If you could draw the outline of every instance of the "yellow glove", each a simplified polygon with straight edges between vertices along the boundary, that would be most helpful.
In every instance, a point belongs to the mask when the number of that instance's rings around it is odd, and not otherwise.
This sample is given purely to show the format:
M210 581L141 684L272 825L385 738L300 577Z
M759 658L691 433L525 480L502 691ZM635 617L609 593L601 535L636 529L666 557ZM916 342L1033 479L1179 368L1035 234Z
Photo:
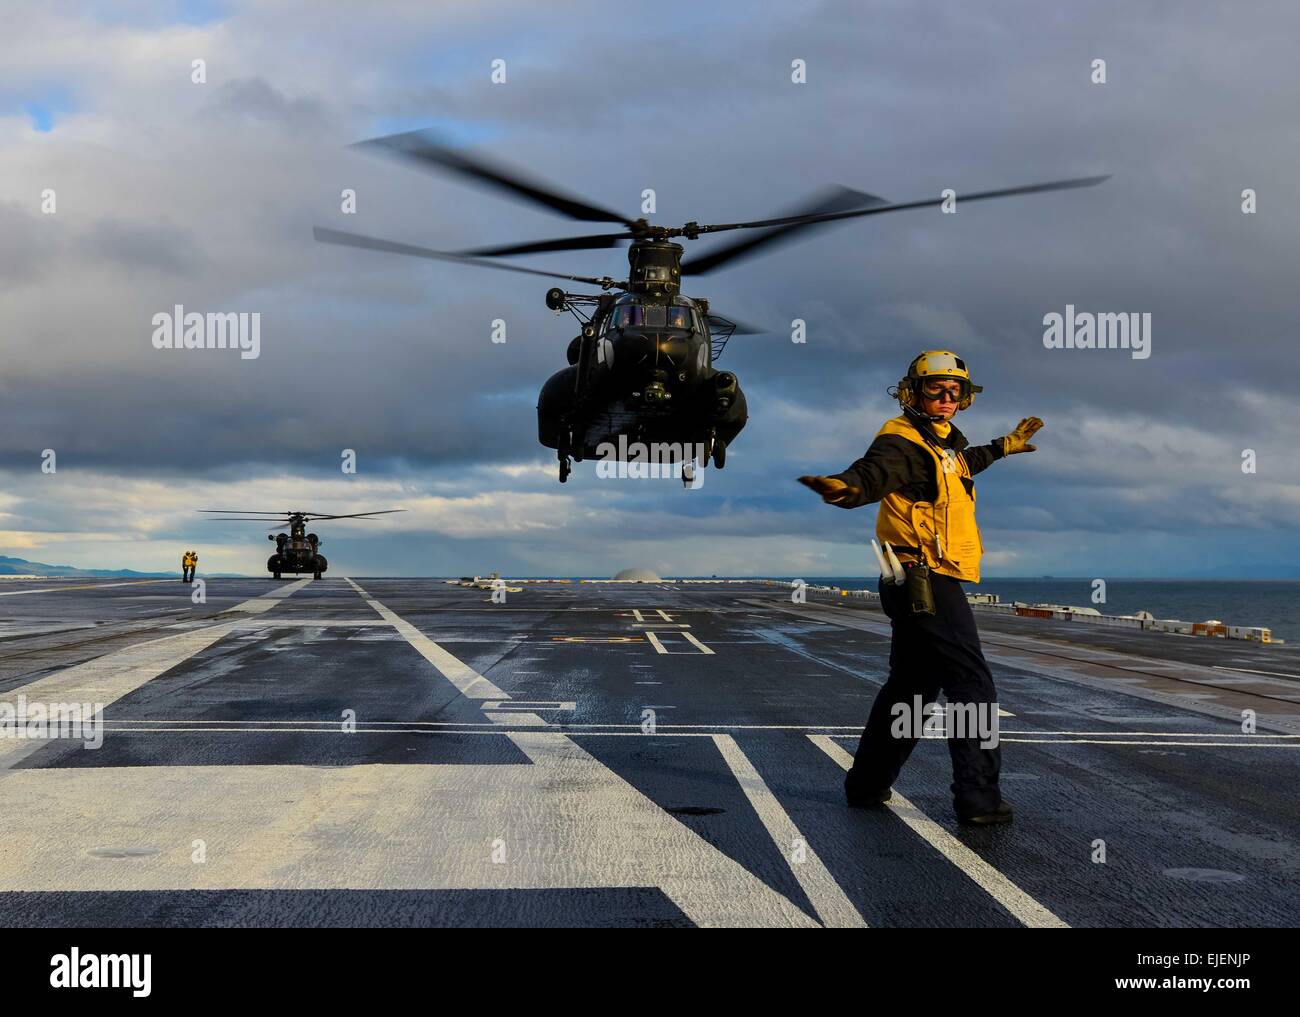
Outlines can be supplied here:
M834 504L845 499L850 496L857 493L857 489L836 478L824 476L800 476L798 480L822 496L824 502Z
M1028 417L1023 419L1011 433L1002 438L1004 455L1036 451L1036 445L1028 444L1029 440L1044 424L1042 420L1036 417Z

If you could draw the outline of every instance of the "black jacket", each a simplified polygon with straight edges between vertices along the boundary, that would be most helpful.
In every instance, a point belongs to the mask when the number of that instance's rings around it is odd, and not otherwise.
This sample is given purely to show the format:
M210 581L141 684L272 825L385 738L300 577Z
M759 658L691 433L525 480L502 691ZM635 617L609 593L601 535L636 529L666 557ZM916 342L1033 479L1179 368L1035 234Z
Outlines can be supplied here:
M935 501L939 495L934 459L913 442L899 435L887 434L877 436L863 456L842 472L833 476L860 492L833 503L843 508L854 508L876 502L896 490L910 501ZM947 438L940 438L924 418L912 416L911 420L923 434L941 448L950 448L965 459L972 477L1004 455L1001 438L987 445L971 446L963 434L952 424ZM973 481L962 478L969 490L973 489Z

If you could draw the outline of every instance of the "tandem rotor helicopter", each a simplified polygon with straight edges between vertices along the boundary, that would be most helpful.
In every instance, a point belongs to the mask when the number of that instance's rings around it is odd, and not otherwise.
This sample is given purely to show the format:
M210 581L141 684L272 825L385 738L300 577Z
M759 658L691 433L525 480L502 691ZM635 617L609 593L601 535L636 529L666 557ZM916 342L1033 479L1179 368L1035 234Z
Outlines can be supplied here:
M312 572L314 580L320 580L328 567L328 560L318 552L323 541L314 533L306 532L307 524L313 521L364 518L404 511L397 509L338 515L302 512L270 512L251 510L199 510L218 517L210 520L215 522L250 521L262 523L269 529L289 528L289 533L270 533L267 538L276 542L276 550L267 561L267 568L275 580L280 580L283 573L303 574Z
M506 192L579 221L620 223L625 230L450 252L322 227L313 228L316 241L565 280L601 288L599 294L571 293L557 286L546 293L545 305L556 313L571 312L582 328L567 346L568 367L554 374L541 389L537 406L539 442L557 452L560 482L568 480L572 462L603 455L610 448L659 446L683 462L682 481L689 486L694 476L688 449L701 448L700 465L724 466L728 447L747 423L747 403L734 373L714 368L731 336L759 332L711 312L708 300L681 293L683 275L703 275L820 225L890 212L942 205L948 197L896 203L845 188L829 188L783 216L761 220L707 225L693 221L670 228L627 217L561 193L520 173L449 148L424 130L367 140L353 147L394 155L421 167L441 169ZM569 275L490 260L522 254L612 248L628 242L628 279ZM961 202L1094 186L1109 177L1091 176L957 195ZM734 230L759 232L683 262L684 247L673 241Z

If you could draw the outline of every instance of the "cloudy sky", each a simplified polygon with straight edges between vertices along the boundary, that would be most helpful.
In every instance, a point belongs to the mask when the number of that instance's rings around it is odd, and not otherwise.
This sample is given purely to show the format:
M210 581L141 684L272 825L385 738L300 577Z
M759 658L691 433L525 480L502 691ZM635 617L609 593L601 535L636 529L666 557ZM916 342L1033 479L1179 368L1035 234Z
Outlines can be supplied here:
M987 575L1300 576L1300 485L1296 300L1300 68L1293 55L1300 13L1287 2L1220 5L1108 2L1052 7L1033 2L812 2L628 5L467 0L329 5L295 1L186 2L11 4L0 57L0 554L95 568L173 569L183 548L198 546L205 571L258 572L270 547L256 525L206 523L197 508L407 509L384 520L320 525L334 569L353 574L603 575L634 564L673 574L865 575L875 511L826 508L793 478L844 469L896 409L884 392L921 348L952 348L966 357L986 391L957 424L980 444L1033 413L1046 421L1037 453L996 464L978 481ZM658 223L732 221L774 216L830 182L901 201L1103 172L1114 178L1094 189L875 217L822 230L794 245L689 283L720 312L774 327L773 334L735 339L720 364L740 375L752 414L724 469L690 492L674 480L599 480L586 462L562 488L535 431L536 390L562 364L574 324L543 307L546 280L315 244L314 223L446 249L594 231L490 192L347 148L359 139L420 126L634 217L646 187L656 191ZM189 310L261 312L261 357L152 348L152 316L179 303ZM1043 317L1066 308L1152 314L1152 354L1044 348ZM620 276L627 265L620 249L521 258L548 271ZM357 450L357 474L340 472L341 450ZM342 189L357 191L357 214L340 212ZM807 321L807 343L789 341L794 318ZM495 318L507 321L507 342L489 340ZM1244 189L1257 192L1257 213L1242 214ZM807 83L791 82L793 60L806 61ZM56 451L56 472L41 472L44 449ZM506 82L492 82L492 61L505 60Z

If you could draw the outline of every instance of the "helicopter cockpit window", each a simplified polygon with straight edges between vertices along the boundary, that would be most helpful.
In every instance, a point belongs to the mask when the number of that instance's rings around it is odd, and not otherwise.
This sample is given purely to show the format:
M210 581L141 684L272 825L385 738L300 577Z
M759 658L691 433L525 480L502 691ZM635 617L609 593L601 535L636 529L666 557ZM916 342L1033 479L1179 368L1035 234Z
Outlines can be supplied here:
M672 306L667 309L667 327L679 329L691 329L692 325L691 308L684 306Z
M610 328L642 327L644 323L643 310L641 304L625 304L615 308L611 316Z
M670 306L666 307L662 305L624 304L614 308L609 317L608 329L637 328L645 327L690 330L695 327L695 320L691 308L683 305Z

